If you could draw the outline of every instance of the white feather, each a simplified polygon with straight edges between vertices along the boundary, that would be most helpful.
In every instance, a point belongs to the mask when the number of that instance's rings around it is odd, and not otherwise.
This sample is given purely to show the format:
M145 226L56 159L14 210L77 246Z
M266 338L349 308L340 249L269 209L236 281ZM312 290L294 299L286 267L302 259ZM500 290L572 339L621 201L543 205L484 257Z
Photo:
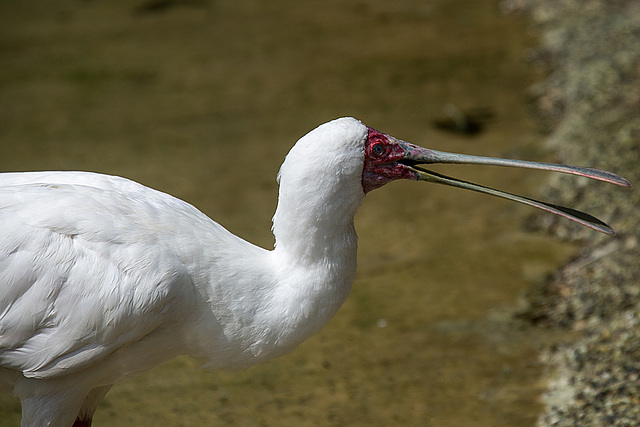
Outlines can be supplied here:
M187 203L123 178L80 172L0 173L0 385L22 397L24 425L69 425L78 413L90 415L112 383L150 369L180 353L207 358L208 368L244 367L287 353L320 328L334 315L349 293L355 273L357 240L352 219L364 196L361 181L367 127L350 117L325 124L301 138L289 153L279 173L279 202L272 224L277 246L270 252L238 238Z

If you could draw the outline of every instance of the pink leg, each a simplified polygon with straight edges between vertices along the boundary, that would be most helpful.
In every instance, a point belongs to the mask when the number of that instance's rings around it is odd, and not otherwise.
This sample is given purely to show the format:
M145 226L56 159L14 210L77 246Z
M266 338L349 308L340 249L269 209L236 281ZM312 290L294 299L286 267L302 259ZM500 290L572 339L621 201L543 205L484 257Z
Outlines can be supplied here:
M92 423L92 418L84 419L80 419L79 417L75 419L75 420L72 427L90 427Z

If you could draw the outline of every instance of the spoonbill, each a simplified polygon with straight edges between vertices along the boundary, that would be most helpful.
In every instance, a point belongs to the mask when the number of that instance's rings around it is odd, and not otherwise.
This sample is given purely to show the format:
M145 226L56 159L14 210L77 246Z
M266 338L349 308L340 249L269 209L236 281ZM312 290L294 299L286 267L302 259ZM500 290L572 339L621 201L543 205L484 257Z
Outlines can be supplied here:
M397 179L425 181L473 190L516 201L552 212L607 234L615 234L608 225L589 215L575 210L499 191L432 172L420 165L446 163L510 166L571 173L630 188L629 182L618 175L597 169L446 153L416 146L372 129L353 118L340 118L317 127L299 140L289 152L278 174L279 197L272 228L275 239L274 250L266 250L239 238L184 201L123 178L84 172L33 172L0 174L0 388L21 398L23 426L89 426L99 402L114 383L150 370L174 357L186 354L205 359L207 368L244 368L288 353L331 320L348 295L356 272L356 236L353 217L367 193Z

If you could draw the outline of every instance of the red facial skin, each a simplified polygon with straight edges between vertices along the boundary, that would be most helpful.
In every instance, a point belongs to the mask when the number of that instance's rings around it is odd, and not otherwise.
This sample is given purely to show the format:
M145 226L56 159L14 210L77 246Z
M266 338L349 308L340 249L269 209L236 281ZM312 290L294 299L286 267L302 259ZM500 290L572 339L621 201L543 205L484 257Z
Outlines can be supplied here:
M362 177L362 186L365 194L372 190L376 189L391 181L398 179L404 179L417 180L416 173L406 166L398 161L405 158L407 153L405 149L398 140L369 127L368 129L368 136L365 142L365 155L363 172Z

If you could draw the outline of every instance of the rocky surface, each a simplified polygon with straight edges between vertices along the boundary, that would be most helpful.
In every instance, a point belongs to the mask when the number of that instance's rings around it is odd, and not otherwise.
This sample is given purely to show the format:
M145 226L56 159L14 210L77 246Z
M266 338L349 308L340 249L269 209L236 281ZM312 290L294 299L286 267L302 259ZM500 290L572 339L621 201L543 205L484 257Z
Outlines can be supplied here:
M594 213L618 230L617 237L597 236L588 229L580 229L566 221L558 221L550 216L540 216L533 219L534 226L548 228L563 239L579 239L584 245L581 255L563 268L542 288L531 293L526 315L541 326L569 329L573 338L546 350L542 356L549 369L549 389L544 398L546 409L537 422L543 426L630 426L640 424L640 209L640 190L629 191L585 180L576 185L564 177L556 176L545 196L559 203ZM618 172L636 185L640 186L640 2L633 0L511 0L501 3L509 11L524 11L530 15L533 29L541 39L541 47L529 55L533 62L547 70L547 78L533 89L537 110L550 133L547 141L561 163L589 165Z

